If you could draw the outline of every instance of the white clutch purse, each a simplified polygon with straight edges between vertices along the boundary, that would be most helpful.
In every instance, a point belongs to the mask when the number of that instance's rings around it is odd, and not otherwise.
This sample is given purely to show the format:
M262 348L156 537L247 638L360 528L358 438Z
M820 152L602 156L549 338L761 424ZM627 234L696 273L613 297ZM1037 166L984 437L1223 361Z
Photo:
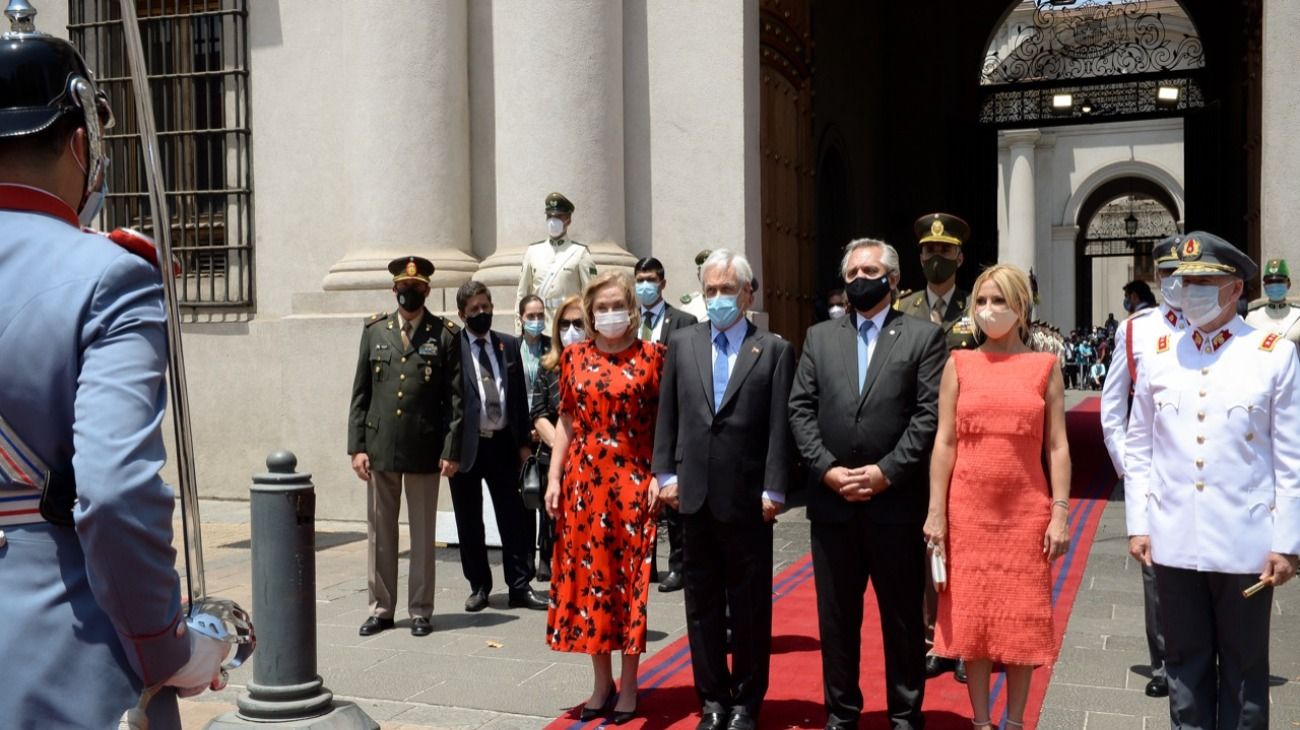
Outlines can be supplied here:
M931 563L931 575L937 590L942 591L946 589L947 580L946 565L943 552L939 548L931 551L930 559Z

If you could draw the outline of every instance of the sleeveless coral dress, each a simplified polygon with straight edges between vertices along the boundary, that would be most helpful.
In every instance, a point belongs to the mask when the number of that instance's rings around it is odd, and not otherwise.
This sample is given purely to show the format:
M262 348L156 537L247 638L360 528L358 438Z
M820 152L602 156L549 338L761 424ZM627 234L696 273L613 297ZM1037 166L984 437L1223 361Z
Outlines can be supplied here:
M646 646L648 586L656 528L653 512L646 506L660 387L665 351L662 345L638 340L620 353L604 353L589 341L563 348L560 375L560 411L572 415L574 436L565 455L552 455L565 461L553 559L547 639L552 650L590 654L643 653Z
M937 655L968 660L985 658L1011 665L1042 665L1055 659L1051 595L1051 566L1043 550L1043 539L1050 520L1051 496L1043 465L1045 396L1052 369L1058 367L1056 356L1049 353L1000 354L958 350L953 352L959 388L956 406L956 457L948 494L948 588L940 593L934 650Z

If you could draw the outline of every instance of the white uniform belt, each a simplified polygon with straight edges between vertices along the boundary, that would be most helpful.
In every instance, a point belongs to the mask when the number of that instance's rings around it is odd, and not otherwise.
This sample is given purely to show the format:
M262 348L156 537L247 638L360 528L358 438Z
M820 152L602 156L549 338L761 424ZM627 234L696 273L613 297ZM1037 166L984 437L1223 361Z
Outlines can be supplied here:
M39 508L41 496L41 491L24 488L15 489L0 487L0 527L42 523L46 520L41 516Z

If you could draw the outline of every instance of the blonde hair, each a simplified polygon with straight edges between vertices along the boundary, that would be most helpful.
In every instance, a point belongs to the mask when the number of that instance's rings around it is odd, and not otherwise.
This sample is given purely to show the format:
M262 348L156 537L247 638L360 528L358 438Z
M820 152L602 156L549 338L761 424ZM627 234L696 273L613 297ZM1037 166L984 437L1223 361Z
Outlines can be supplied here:
M589 283L582 295L582 304L585 327L589 338L594 339L596 331L594 327L594 300L597 293L602 289L612 285L618 286L621 290L628 310L630 322L629 331L636 332L640 326L640 309L636 305L634 285L631 278L626 273L619 271L610 271L598 276Z
M543 357L540 362L542 368L546 370L556 370L559 366L564 345L561 336L561 329L560 322L565 311L571 307L578 307L581 311L582 301L579 296L574 295L565 299L556 310L553 318L551 338L551 348Z
M1028 275L1017 267L1007 264L995 264L982 271L974 283L967 314L978 328L978 320L975 316L976 300L983 285L987 282L991 282L998 287L1007 302L1009 308L1019 316L1018 330L1023 341L1028 342L1030 331L1030 321L1033 303L1031 285Z

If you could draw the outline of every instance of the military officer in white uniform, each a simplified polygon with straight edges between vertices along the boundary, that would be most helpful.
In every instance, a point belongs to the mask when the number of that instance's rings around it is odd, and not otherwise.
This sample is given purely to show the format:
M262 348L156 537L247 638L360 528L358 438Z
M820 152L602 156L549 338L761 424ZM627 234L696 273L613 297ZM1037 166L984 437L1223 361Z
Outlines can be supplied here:
M1174 274L1183 280L1183 313L1190 325L1183 333L1157 333L1140 366L1124 453L1127 523L1132 557L1154 566L1165 640L1172 726L1185 729L1239 728L1245 730L1268 728L1268 650L1273 588L1294 577L1300 545L1300 379L1294 345L1275 334L1251 328L1234 311L1245 281L1258 269L1245 253L1210 233L1188 233L1179 247L1180 263ZM1242 592L1262 579L1267 586L1249 598Z
M680 296L681 305L678 309L693 316L699 321L705 321L707 317L705 302L701 289ZM695 261L697 268L697 280L699 280L700 273L703 262L708 258L711 253L710 249L703 249L696 254Z
M587 284L597 273L596 265L585 245L568 237L568 231L575 206L562 194L554 192L547 196L545 203L549 238L531 244L525 252L514 310L518 311L520 302L528 295L535 295L543 299L546 315L546 326L549 331L557 308L567 297L581 295Z
M1265 266L1262 278L1263 287L1266 297L1265 301L1252 307L1245 319L1247 323L1256 328L1277 333L1294 344L1300 345L1300 305L1288 302L1287 295L1290 287L1289 268L1287 261L1280 259L1271 259Z
M1187 324L1181 313L1181 279L1172 274L1179 264L1177 248L1183 237L1177 233L1159 242L1152 250L1157 282L1161 289L1163 302L1158 306L1140 310L1121 323L1116 334L1110 368L1105 379L1101 397L1101 421L1104 441L1117 474L1123 476L1123 450L1129 418L1130 400L1139 370L1160 335L1174 335L1186 330ZM1168 688L1164 665L1164 639L1160 629L1158 597L1155 588L1154 568L1142 563L1146 633L1152 677L1145 687L1145 693L1152 698L1168 696Z

